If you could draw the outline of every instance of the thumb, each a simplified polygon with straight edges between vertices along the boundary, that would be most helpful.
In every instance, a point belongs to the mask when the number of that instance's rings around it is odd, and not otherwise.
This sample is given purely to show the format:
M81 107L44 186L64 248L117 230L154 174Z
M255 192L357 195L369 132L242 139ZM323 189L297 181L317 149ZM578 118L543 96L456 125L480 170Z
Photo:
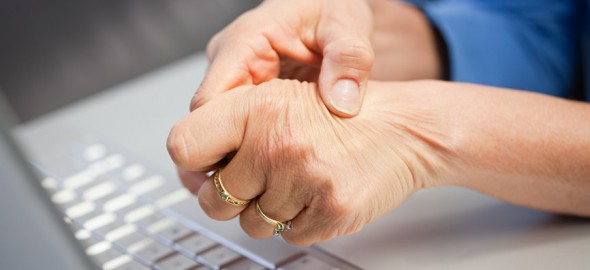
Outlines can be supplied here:
M374 53L368 38L345 37L337 39L328 43L323 49L323 58L319 81L320 92L322 99L332 113L342 117L349 117L357 115L361 108L363 99L374 60Z
M370 75L374 60L374 54L371 42L373 31L373 21L371 8L366 1L348 0L350 1L339 1L337 6L325 6L316 30L316 35L318 48L322 53L322 64L318 82L322 99L327 107L332 113L341 117L352 117L359 113L367 87L368 79Z

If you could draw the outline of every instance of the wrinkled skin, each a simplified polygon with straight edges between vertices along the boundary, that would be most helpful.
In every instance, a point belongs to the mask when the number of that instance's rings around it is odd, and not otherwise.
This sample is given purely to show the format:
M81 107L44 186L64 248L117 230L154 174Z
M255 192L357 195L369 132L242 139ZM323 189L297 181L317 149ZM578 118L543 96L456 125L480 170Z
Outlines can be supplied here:
M228 153L236 153L221 173L223 184L229 193L240 199L258 199L263 210L269 217L281 221L292 220L293 230L282 233L285 240L294 244L305 245L358 231L366 224L396 207L413 192L427 185L445 169L445 164L438 154L445 151L444 134L431 132L425 124L439 121L426 111L405 108L402 102L396 101L396 91L386 89L385 85L374 81L366 97L363 109L356 118L344 119L332 115L322 103L315 84L292 81L273 80L258 86L245 86L227 92L199 108L175 125L168 140L169 152L178 166L186 170L205 172L216 167ZM212 182L204 179L199 183L184 181L187 188L197 192L201 206L210 217L220 220L227 220L239 215L242 228L251 236L257 238L270 237L274 228L262 220L256 211L254 201L247 206L235 207L221 200ZM406 91L419 87L428 87L427 83L413 83ZM401 90L405 84L399 83Z
M258 84L275 78L292 79L317 83L321 99L328 110L341 117L355 116L360 110L369 79L386 80L404 80L440 78L442 73L433 32L427 19L421 11L405 3L387 0L298 0L265 0L260 6L245 13L214 36L209 42L207 50L210 66L191 103L191 111L199 107L225 92L240 86ZM351 97L335 96L330 98L331 86L339 79L352 80L360 83L360 93ZM207 179L207 174L179 169L179 176L189 187L194 194ZM342 108L350 108L345 112L337 109L331 101L344 101Z

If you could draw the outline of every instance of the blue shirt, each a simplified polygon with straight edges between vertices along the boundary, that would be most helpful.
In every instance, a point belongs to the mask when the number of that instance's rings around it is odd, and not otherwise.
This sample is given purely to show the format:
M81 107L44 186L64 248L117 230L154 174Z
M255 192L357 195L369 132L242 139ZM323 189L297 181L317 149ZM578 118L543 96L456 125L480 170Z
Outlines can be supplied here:
M411 3L422 9L434 27L440 34L446 45L449 62L449 76L451 80L533 91L561 97L590 100L590 17L590 1L582 0L407 0ZM585 76L586 86L582 84Z

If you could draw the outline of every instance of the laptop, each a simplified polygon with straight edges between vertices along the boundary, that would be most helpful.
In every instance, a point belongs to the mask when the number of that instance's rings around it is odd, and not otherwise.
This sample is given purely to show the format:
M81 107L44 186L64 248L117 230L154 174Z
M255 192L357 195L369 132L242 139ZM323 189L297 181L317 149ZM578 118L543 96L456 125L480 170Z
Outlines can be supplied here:
M543 212L512 206L472 191L453 187L438 188L417 193L399 208L365 227L361 232L304 248L288 245L279 238L256 240L249 238L241 229L237 220L218 222L207 217L198 206L197 199L181 187L165 148L165 140L170 127L187 112L191 95L206 71L207 64L206 55L199 53L80 101L10 129L3 127L0 153L2 169L1 205L2 231L0 260L7 269L194 269L438 269L493 269L509 267L544 269L563 268L587 268L590 264L590 224L587 220L558 216ZM9 131L17 143L5 136Z
M255 240L246 236L234 222L227 223L212 221L199 209L196 198L180 185L175 177L158 172L157 168L127 154L123 148L73 125L53 126L47 129L24 132L21 138L29 155L25 157L22 149L12 140L9 129L11 113L6 101L1 100L7 113L3 114L0 147L3 177L2 198L4 225L2 243L19 243L2 253L3 268L12 269L116 269L121 270L146 269L359 269L351 264L316 247L298 248L289 245L279 239Z

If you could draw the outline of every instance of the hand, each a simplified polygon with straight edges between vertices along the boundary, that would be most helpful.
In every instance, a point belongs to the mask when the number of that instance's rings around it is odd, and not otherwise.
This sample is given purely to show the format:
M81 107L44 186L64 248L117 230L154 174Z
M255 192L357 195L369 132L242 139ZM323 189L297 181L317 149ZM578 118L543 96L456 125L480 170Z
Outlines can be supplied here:
M191 104L192 111L224 91L243 85L259 84L274 78L289 78L318 83L322 99L329 110L339 116L348 117L356 115L360 110L374 58L371 40L373 19L369 5L366 0L302 0L298 1L284 0L266 0L258 7L244 14L212 38L207 48L207 53L210 60L210 67Z
M313 0L297 1L268 0L261 6L245 14L215 36L208 45L208 54L211 66L191 103L191 111L204 104L220 93L244 84L258 84L277 77L320 83L321 95L326 106L333 113L340 116L355 116L360 109L365 90L367 77L380 80L407 80L443 77L443 66L440 62L433 31L422 12L408 4L387 0L369 0L365 1L347 0L317 1ZM207 177L204 173L195 172L179 169L179 177L190 190L197 191ZM341 91L335 91L335 97L330 97L330 89L338 78L351 79L361 86L360 93L345 90L351 97L340 95ZM371 42L378 57L374 57ZM330 101L342 104L335 106ZM371 73L374 58L374 68Z
M404 104L410 104L402 93L415 93L415 89L428 88L426 83L385 83L372 82L366 97L363 111L355 118L345 119L333 116L322 103L315 84L292 81L273 80L256 86L243 86L223 94L194 111L174 126L168 140L168 149L176 164L186 170L204 172L214 169L227 154L235 151L235 155L223 170L222 181L228 192L237 198L254 200L248 205L238 207L221 200L211 180L205 178L200 188L188 187L198 193L200 205L210 217L220 220L227 220L239 215L242 229L254 238L271 237L274 228L258 215L254 202L258 199L261 208L267 216L280 221L292 220L293 229L282 234L285 240L294 244L305 245L358 231L366 224L396 207L409 195L420 188L431 185L429 181L445 171L446 162L437 154L444 151L445 132L433 132L431 124L440 122L425 110L416 110Z

